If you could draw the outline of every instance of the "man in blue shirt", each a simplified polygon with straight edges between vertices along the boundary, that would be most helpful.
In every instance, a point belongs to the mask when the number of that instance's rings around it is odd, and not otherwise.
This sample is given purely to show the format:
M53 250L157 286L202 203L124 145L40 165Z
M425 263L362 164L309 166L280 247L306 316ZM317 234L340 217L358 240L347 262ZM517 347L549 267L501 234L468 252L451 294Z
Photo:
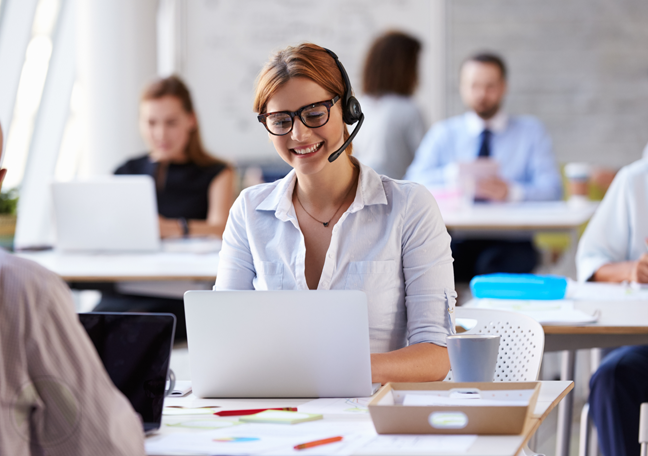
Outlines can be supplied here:
M505 64L501 58L492 54L475 54L462 64L460 79L460 91L464 104L470 109L466 113L437 123L428 131L417 151L415 157L404 178L421 183L431 188L451 185L457 178L458 164L487 161L496 163L498 173L474 181L475 200L482 202L506 202L557 200L562 197L562 186L552 149L551 141L541 123L531 116L508 116L501 107L507 88ZM529 238L513 241L493 239L466 239L454 232L452 246L455 259L455 279L466 282L475 275L496 272L529 272L536 266L538 255Z

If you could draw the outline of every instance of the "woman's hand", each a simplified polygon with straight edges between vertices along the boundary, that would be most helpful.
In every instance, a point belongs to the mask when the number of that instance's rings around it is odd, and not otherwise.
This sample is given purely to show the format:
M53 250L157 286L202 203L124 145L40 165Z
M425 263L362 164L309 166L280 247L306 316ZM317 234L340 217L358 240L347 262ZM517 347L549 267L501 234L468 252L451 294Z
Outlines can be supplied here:
M641 255L639 260L635 262L631 271L630 278L630 282L643 283L648 283L648 253Z
M593 280L599 282L614 282L618 283L626 281L640 283L648 283L648 254L643 254L638 261L628 261L604 264L593 274Z
M159 220L159 226L160 236L162 239L167 238L178 237L183 237L184 233L181 225L177 219L172 219L166 218L162 216L158 216Z

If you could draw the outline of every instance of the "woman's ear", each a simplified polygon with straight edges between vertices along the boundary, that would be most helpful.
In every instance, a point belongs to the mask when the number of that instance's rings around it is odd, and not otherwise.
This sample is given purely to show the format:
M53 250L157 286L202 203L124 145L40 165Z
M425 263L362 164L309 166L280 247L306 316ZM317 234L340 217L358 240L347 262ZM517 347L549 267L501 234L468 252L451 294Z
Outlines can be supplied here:
M190 130L193 131L197 129L198 124L197 117L195 113L190 113L189 118L190 126Z

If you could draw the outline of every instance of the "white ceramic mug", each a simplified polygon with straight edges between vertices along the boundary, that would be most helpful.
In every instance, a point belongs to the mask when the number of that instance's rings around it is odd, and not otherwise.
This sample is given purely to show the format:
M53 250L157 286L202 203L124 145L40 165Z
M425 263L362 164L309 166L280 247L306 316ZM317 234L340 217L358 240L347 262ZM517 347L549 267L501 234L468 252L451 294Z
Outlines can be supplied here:
M500 335L457 334L447 337L447 346L451 365L453 382L492 382L493 380L497 363L500 340Z

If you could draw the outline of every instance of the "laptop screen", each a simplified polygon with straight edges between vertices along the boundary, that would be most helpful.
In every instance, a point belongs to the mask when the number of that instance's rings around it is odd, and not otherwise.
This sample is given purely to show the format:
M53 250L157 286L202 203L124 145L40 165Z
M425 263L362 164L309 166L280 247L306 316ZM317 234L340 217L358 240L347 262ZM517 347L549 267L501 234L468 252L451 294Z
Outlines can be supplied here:
M95 347L111 379L116 386L129 400L136 412L140 414L144 423L145 432L159 428L161 423L165 385L168 372L175 328L175 317L170 314L107 313L79 313L79 318Z

